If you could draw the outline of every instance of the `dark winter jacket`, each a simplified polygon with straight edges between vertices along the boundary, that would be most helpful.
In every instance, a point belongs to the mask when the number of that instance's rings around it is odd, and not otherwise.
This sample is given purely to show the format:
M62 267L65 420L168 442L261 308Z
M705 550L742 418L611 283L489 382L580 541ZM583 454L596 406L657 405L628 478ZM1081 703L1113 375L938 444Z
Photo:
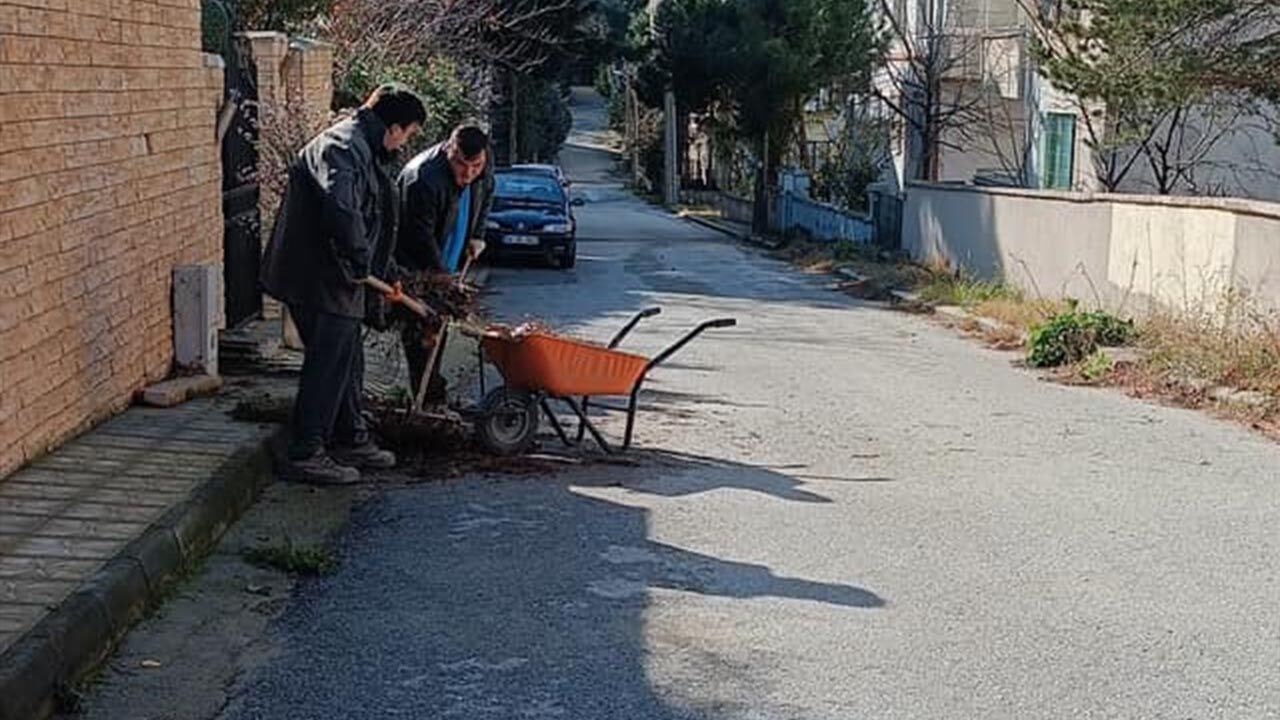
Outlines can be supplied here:
M406 271L427 272L444 272L443 250L456 222L458 203L462 190L455 182L447 157L447 143L440 143L422 152L409 161L400 174L398 184L400 208L400 221L395 257L397 264ZM471 210L468 225L468 239L482 237L492 202L495 178L491 159L481 176L472 185Z
M386 126L374 113L361 109L355 116L337 123L311 140L300 152L290 168L288 184L262 263L261 284L268 294L281 301L347 317L366 317L365 288L356 281L370 275L387 278L391 269L391 244L394 240L397 206L394 187L383 162L387 159L383 144Z

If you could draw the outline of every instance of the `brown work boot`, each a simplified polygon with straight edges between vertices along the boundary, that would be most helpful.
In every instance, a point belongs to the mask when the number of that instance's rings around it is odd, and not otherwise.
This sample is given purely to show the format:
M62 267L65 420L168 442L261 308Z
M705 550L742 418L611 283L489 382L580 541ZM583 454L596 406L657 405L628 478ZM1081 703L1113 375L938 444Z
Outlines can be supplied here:
M366 469L381 470L395 468L397 461L396 456L390 451L380 448L371 439L362 443L351 446L338 445L333 448L333 455L337 462L360 469Z
M283 480L318 485L350 485L360 482L361 476L359 469L344 464L340 464L322 450L308 458L288 460L280 474Z

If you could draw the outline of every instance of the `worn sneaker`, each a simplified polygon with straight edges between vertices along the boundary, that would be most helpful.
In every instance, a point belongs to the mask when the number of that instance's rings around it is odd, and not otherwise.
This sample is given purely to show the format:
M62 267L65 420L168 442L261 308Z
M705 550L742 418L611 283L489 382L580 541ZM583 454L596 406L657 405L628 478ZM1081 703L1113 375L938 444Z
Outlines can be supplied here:
M338 446L333 448L334 458L340 463L361 469L390 469L395 467L397 460L395 455L390 451L379 448L372 440L353 446Z
M288 460L281 475L285 480L318 485L350 485L360 482L361 475L358 469L345 464L340 464L322 451L308 458L300 460Z

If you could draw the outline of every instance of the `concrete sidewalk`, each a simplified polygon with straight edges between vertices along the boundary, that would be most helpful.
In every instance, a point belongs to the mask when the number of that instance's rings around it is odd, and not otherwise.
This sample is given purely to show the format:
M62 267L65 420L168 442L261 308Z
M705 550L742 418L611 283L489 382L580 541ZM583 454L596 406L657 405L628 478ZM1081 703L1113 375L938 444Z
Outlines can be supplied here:
M272 449L284 440L284 426L235 421L230 413L245 395L292 395L302 354L266 342L266 356L253 358L244 367L247 374L234 377L219 395L167 409L133 407L0 482L0 720L24 720L49 714L63 690L109 655L115 645L148 607L162 600L172 583L213 545L272 479ZM366 392L377 394L407 383L397 332L366 335ZM457 387L468 387L475 372L476 341L455 333L442 360L442 371ZM265 319L240 333L259 342L279 335L278 320ZM482 268L473 280L483 286L489 271Z
M271 477L271 445L284 430L279 426L243 423L232 420L233 393L168 409L132 408L0 482L0 720L23 720L49 713L60 693L81 674L104 658L128 629L252 502Z

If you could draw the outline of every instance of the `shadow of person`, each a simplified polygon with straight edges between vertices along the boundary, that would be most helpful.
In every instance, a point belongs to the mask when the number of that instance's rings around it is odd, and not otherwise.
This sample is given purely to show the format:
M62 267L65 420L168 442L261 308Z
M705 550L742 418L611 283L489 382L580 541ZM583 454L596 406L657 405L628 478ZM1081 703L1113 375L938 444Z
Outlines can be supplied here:
M634 549L611 547L602 554L605 560L640 570L646 586L713 596L743 599L768 597L808 601L843 607L871 609L885 607L885 601L875 593L856 586L775 575L768 567L763 565L726 560L660 543L649 541Z
M649 470L651 472L598 476L601 484L622 485L631 491L667 497L676 497L725 489L735 489L758 493L779 499L797 502L826 504L832 502L830 498L802 488L802 481L764 466L751 465L708 457L663 450L637 449L622 458L611 461ZM620 477L626 477L625 483L618 482Z

